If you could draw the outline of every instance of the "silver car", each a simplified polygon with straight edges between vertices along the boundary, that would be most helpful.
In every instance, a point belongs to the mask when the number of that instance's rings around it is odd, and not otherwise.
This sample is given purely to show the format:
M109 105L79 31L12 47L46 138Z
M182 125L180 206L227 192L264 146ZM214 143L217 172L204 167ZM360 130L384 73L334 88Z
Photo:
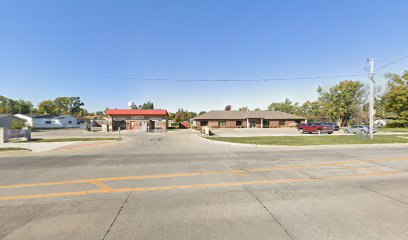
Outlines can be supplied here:
M365 134L369 132L369 126L360 125L357 125L353 126L344 130L345 133L352 133L356 134L360 133L361 134ZM376 133L378 130L375 128L373 128L373 132Z

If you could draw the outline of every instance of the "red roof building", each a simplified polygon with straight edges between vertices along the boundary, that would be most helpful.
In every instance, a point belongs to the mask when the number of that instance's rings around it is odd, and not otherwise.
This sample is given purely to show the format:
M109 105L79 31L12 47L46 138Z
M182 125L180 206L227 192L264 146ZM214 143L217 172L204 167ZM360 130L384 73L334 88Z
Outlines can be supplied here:
M118 129L118 128L130 130L142 130L144 131L156 129L166 129L168 122L168 114L167 110L154 109L148 110L119 109L106 109L106 114L111 121L113 131Z

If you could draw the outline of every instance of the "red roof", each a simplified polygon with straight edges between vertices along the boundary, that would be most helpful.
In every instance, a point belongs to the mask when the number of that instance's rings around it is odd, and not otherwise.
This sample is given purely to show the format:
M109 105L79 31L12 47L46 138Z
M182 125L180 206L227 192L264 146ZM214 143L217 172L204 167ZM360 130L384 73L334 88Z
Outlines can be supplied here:
M156 109L150 110L140 110L122 109L109 109L105 111L107 115L167 115L167 110L160 110Z
M190 128L190 123L188 121L184 121L179 123L179 128L183 129L187 129Z

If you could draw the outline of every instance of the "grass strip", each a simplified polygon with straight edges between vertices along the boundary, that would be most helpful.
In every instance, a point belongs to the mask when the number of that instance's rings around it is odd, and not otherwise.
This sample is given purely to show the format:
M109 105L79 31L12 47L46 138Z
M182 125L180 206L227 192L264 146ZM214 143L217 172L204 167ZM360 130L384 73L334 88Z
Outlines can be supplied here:
M404 132L408 133L408 128L379 128L379 131L382 132Z
M5 151L31 151L31 150L26 148L12 147L7 147L3 148L0 148L0 152Z
M118 138L53 138L45 139L39 138L37 139L32 139L29 141L24 141L27 142L63 142L80 141L98 141L115 140L121 140Z
M351 144L378 144L401 143L408 143L408 135L375 135L373 141L367 137L363 137L352 135L346 136L320 135L318 136L273 136L251 137L207 137L207 139L218 141L234 143L254 144L261 145L277 145L296 146L319 145L328 145Z

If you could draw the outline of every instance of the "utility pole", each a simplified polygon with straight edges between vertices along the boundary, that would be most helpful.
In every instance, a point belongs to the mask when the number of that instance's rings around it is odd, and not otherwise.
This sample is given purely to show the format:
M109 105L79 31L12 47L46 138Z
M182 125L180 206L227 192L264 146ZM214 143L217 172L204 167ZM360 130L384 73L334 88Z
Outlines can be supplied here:
M369 59L370 67L370 75L369 73L370 79L370 83L369 102L369 131L370 139L373 139L374 118L374 58L370 58L372 59Z

